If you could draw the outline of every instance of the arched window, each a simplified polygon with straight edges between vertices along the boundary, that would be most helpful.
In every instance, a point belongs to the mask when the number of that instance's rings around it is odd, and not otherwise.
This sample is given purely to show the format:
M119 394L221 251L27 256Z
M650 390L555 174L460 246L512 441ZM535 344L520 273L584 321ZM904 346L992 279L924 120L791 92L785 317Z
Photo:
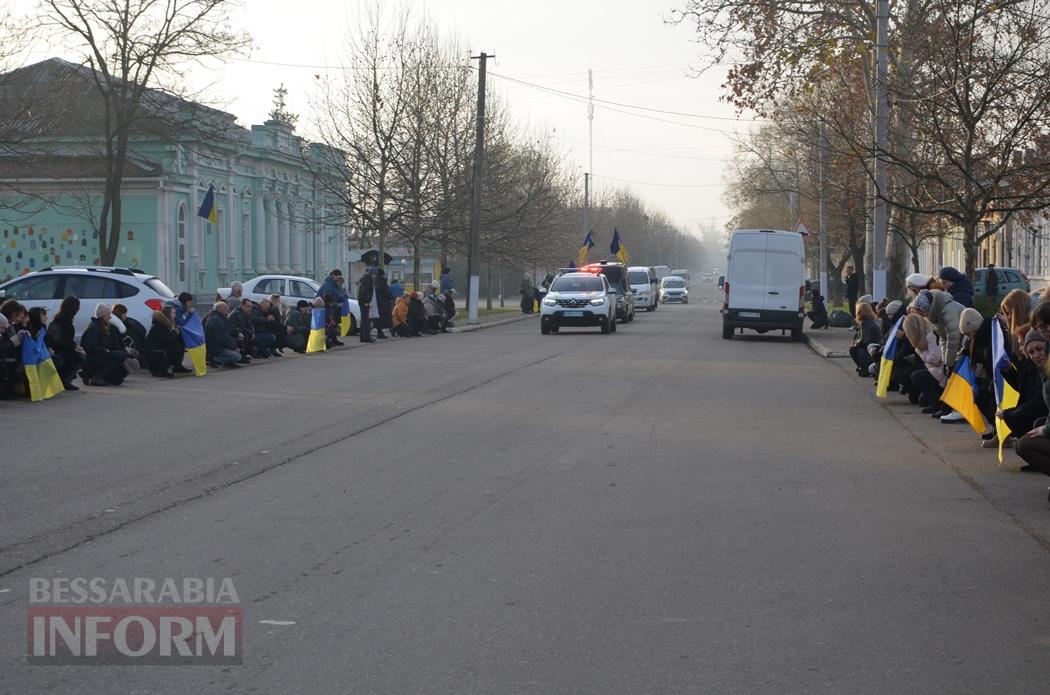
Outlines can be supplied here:
M187 212L184 204L180 204L177 213L177 251L176 255L177 271L177 278L181 286L185 286L186 278L187 248Z

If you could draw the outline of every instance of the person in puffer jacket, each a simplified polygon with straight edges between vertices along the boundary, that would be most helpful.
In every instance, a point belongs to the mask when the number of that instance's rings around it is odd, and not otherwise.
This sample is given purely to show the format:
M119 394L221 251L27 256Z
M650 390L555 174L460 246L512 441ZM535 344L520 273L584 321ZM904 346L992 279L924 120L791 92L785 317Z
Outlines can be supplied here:
M947 266L940 270L938 277L946 291L950 293L953 299L964 307L973 307L975 292L973 287L969 280L959 271L955 267Z
M959 356L962 338L959 326L960 315L965 307L954 301L949 293L941 290L920 290L915 299L908 307L909 313L918 313L924 317L935 327L941 347L944 365L948 371L953 367Z

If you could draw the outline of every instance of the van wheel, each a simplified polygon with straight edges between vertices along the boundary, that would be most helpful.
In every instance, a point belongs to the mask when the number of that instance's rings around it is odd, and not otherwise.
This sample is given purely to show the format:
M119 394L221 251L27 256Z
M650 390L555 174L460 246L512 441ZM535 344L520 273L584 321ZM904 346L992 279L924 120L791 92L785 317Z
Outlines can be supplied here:
M733 337L735 329L731 324L723 323L723 338L730 341Z
M796 328L791 330L791 337L792 341L797 342L802 342L803 338L803 332L802 328Z

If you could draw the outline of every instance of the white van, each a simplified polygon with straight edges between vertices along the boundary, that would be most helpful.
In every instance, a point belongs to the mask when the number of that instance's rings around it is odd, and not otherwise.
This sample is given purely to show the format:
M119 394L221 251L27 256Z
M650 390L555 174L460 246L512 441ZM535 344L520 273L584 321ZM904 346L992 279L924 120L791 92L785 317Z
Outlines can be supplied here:
M655 311L657 307L658 293L658 281L651 267L640 266L630 266L628 270L628 283L634 295L634 309L643 308L648 312Z
M792 339L798 341L802 339L805 288L804 269L805 255L803 237L799 233L774 230L738 230L731 236L727 271L723 284L723 339L731 339L737 329L750 328L762 333L772 330L790 331Z

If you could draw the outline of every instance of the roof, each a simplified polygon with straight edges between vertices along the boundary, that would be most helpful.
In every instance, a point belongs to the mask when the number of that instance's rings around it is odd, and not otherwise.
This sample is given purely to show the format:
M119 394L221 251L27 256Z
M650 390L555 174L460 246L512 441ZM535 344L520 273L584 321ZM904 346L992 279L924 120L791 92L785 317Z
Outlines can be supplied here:
M60 178L85 179L105 178L106 159L102 154L82 153L74 154L0 156L0 178L7 179ZM163 167L158 163L142 157L128 155L123 176L131 178L158 177L163 173Z
M105 103L91 68L58 58L52 58L0 75L0 111L8 122L4 130L13 130L16 137L29 138L84 136L98 137L104 130ZM146 88L143 94L141 113L131 129L134 133L171 135L182 133L207 132L213 136L218 131L224 138L250 142L250 131L236 124L235 116L154 88Z

